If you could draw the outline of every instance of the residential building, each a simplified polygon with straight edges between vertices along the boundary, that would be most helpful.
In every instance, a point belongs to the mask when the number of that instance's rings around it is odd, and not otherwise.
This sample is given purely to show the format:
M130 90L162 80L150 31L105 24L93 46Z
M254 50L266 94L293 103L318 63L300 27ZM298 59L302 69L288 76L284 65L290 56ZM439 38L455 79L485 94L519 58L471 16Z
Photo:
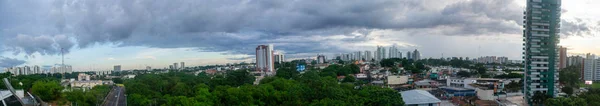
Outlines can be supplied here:
M571 56L567 57L567 62L566 60L567 67L570 66L579 65L579 66L583 65L584 59L584 57L578 56Z
M175 70L179 69L178 64L179 63L173 63L173 69Z
M523 58L525 61L525 74L523 92L527 104L532 104L532 98L535 92L540 92L552 97L558 96L558 61L558 48L560 28L561 0L527 0L526 10L524 11L523 36L525 41L523 51Z
M149 71L153 70L152 69L150 66L146 66L146 70Z
M370 61L373 59L373 55L371 51L364 51L365 53L364 52L365 56L365 60Z
M281 63L285 61L285 56L282 52L278 51L277 50L274 54L275 62L277 63Z
M562 46L560 46L559 49L559 69L562 69L567 67L567 48Z
M121 71L121 65L115 65L113 71Z
M412 54L413 55L412 58L414 60L420 60L421 59L421 55L419 51L418 51L416 48Z
M273 48L274 48L272 44L268 44L270 45L259 45L256 49L256 71L260 72L264 74L270 75L274 75L275 70L274 67L274 63Z
M90 75L84 74L85 73L81 73L78 75L78 79L76 80L81 81L87 81L91 80Z
M42 74L41 68L37 65L36 64L33 68L33 73L36 74Z
M185 63L184 62L180 62L180 69L185 69Z
M596 71L596 64L597 66L596 56L593 54L588 53L587 55L586 53L586 57L584 61L584 66L582 75L583 80L587 81L591 81L595 79L596 79L594 75L595 75Z
M317 58L317 63L320 64L327 62L326 61L326 59L324 55L318 55Z
M410 51L408 51L406 55L407 59L412 59L412 58L413 54L412 56Z
M399 52L399 51L395 45L389 48L389 56L388 54L389 58L398 58L402 57L398 55L400 55Z
M376 60L380 61L381 60L386 59L386 49L382 46L377 46L377 54L376 52L377 55Z

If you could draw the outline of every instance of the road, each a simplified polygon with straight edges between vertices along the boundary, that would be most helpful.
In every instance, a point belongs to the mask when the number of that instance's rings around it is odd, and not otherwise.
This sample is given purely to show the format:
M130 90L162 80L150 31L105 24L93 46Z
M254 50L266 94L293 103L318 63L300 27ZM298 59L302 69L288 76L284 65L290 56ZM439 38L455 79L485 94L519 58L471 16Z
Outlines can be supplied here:
M102 106L127 106L127 101L125 93L125 88L119 86L115 86L109 93Z

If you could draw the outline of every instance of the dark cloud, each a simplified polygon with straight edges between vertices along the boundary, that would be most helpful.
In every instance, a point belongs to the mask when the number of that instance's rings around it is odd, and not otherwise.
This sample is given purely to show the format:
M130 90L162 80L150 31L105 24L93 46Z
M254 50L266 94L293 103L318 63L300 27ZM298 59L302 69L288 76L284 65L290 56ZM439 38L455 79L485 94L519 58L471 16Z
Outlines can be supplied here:
M471 35L520 34L523 8L518 5L515 0L478 0L456 1L420 0L314 0L287 1L275 0L249 0L245 1L231 0L171 0L167 1L139 0L64 1L36 2L20 1L4 1L0 6L0 13L10 13L0 20L0 30L8 27L8 31L1 31L5 38L9 38L10 43L2 43L10 50L29 54L35 52L52 55L57 53L57 47L63 47L70 48L74 45L83 48L99 43L117 43L121 46L142 46L164 48L193 47L200 51L219 52L227 52L224 54L253 54L256 45L267 44L275 44L277 49L284 51L289 54L304 54L346 52L356 50L352 47L345 44L367 42L373 39L367 35L375 30L386 30L424 32L435 35L452 35L456 36ZM581 31L586 32L585 25L566 23L563 33L577 33ZM32 4L37 7L26 7L19 8L20 4ZM421 36L425 33L408 33L414 36ZM24 43L28 40L37 40L39 43ZM18 14L14 11L25 13L31 12L32 15ZM69 37L55 36L44 36L63 34ZM26 24L27 20L34 20L32 24ZM35 20L39 17L48 17L43 20ZM11 22L6 20L15 20L19 22ZM25 37L16 36L23 33ZM15 28L10 28L14 26L24 26ZM31 26L33 32L28 32Z
M64 52L67 53L69 52L70 48L74 46L74 43L69 40L65 35L47 36L46 35L38 36L34 36L19 34L13 38L9 38L4 40L3 41L9 50L14 51L15 54L22 53L30 55L37 52L43 55L56 55L61 53L61 48L64 48Z
M14 59L12 58L0 57L0 68L11 67L12 67L24 64L26 62L23 60Z
M581 36L592 35L592 32L600 30L599 27L600 25L588 24L588 22L578 18L574 19L576 20L561 20L561 34L567 36Z

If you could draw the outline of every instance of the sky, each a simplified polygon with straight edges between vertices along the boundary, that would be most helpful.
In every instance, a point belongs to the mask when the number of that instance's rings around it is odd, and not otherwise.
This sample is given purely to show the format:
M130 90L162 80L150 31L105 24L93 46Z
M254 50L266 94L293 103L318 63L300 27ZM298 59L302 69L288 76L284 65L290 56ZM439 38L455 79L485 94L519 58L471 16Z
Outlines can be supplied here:
M275 49L285 53L287 58L310 58L320 54L325 54L330 58L335 54L369 50L374 51L377 45L386 46L396 45L400 50L405 52L418 49L424 57L438 58L442 56L451 57L505 56L512 60L520 59L522 51L522 20L526 0L331 0L325 1L317 0L133 0L0 0L0 67L8 67L29 65L50 66L61 63L61 49L64 53L65 64L72 65L76 71L109 70L115 65L122 65L122 69L142 69L148 66L155 68L163 68L174 63L185 62L186 66L193 66L245 62L251 62L254 57L254 50L258 45L273 44ZM600 28L600 13L593 10L600 10L600 0L562 0L560 45L569 48L569 54L600 53L600 36L597 36Z

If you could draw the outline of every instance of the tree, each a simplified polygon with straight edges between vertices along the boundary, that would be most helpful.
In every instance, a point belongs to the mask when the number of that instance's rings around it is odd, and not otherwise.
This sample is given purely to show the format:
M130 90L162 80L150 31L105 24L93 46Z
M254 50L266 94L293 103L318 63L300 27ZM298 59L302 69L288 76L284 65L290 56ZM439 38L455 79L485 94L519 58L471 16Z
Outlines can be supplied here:
M533 103L536 104L541 104L545 103L545 101L549 98L550 98L549 96L539 91L536 91L533 96L532 99Z
M574 91L572 87L566 86L562 88L561 91L569 95L572 95Z
M342 82L355 82L356 80L354 76L352 75L346 75L344 79L343 78Z
M470 77L471 75L469 72L465 71L459 71L458 73L457 71L457 76L462 77Z
M293 69L290 67L281 67L283 68L279 68L277 71L276 76L279 77L287 79L293 78L298 76L297 75L300 73L294 69Z
M231 83L231 86L240 86L244 84L252 84L254 81L255 77L250 74L247 70L235 70L237 71L233 71L228 73L227 72L226 81Z
M569 98L559 97L557 98L551 98L547 99L544 103L544 105L549 106L588 106L588 105L585 99L579 98Z
M506 88L505 90L509 92L516 92L520 90L521 90L522 86L522 84L520 84L514 81L512 81L506 85L505 88Z
M579 86L578 86L580 82L579 77L580 79L580 75L578 70L581 68L575 65L574 66L570 66L562 69L559 71L559 82L563 84L565 84L565 86L568 86L574 88L579 88Z
M56 81L36 81L33 85L32 90L31 88L32 93L38 96L43 100L46 101L50 101L55 100L61 96L61 95L60 91L64 88Z

